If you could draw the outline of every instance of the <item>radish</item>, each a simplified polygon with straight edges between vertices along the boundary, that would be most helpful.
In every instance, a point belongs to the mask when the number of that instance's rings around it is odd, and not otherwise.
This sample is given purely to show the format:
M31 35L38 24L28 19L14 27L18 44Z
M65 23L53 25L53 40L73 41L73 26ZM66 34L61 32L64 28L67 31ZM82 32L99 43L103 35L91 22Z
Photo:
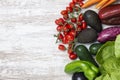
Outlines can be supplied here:
M100 42L105 43L103 42L115 40L117 35L120 34L120 26L116 26L114 27L110 27L105 29L99 33L97 40Z

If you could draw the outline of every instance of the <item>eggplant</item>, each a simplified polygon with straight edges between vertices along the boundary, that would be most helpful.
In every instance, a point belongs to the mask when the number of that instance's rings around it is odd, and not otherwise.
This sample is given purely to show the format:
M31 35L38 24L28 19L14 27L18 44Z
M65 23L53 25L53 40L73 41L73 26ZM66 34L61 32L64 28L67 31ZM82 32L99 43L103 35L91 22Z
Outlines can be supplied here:
M103 19L102 22L103 24L112 25L120 25L120 15L119 17L115 17L107 19Z
M116 4L108 6L104 8L102 8L101 11L100 9L98 13L101 20L103 24L112 25L120 25L120 4Z
M98 13L100 18L100 19L104 20L102 19L108 19L113 17L117 17L120 16L120 4L113 4L115 5L111 5L104 8L100 9Z
M85 21L90 27L94 29L98 32L101 32L102 30L102 26L101 21L98 14L94 11L92 10L88 10L84 13L83 17Z
M77 72L73 74L72 79L73 80L88 80L84 75L84 73L82 72Z
M120 26L115 26L117 27L110 27L105 29L100 33L99 34L97 39L98 41L103 43L107 41L111 41L115 40L117 35L120 34Z

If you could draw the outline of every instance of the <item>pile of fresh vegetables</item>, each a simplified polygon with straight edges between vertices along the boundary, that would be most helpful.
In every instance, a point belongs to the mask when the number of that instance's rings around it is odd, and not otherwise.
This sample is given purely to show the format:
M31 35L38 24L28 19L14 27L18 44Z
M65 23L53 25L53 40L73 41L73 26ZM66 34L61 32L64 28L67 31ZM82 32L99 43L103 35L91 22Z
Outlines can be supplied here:
M86 2L82 0L72 0L69 5L66 9L61 11L62 18L56 19L55 22L57 26L56 30L58 31L58 34L53 36L57 37L56 43L59 43L58 48L59 50L63 51L67 51L68 54L70 59L73 60L73 61L67 64L64 71L69 74L73 74L72 79L73 80L119 80L120 70L120 24L120 4L111 4L117 0L89 0ZM83 13L81 12L83 9L88 7L95 3L99 3L95 6L98 8L99 8L98 13L93 10L87 10ZM103 24L104 24L108 27L106 29ZM89 44L90 44L90 46L86 45Z

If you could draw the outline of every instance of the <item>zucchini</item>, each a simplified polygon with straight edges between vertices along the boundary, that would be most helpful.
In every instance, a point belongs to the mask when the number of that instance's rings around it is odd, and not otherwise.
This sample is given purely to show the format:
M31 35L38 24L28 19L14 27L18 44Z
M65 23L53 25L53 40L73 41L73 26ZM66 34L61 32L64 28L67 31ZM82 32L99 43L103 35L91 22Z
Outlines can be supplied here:
M98 50L99 50L99 48L104 44L98 43L92 43L94 44L90 45L89 50L92 55L96 55Z
M88 50L84 45L78 45L77 47L76 45L75 51L80 60L88 61L92 63L96 66L98 66L96 62Z

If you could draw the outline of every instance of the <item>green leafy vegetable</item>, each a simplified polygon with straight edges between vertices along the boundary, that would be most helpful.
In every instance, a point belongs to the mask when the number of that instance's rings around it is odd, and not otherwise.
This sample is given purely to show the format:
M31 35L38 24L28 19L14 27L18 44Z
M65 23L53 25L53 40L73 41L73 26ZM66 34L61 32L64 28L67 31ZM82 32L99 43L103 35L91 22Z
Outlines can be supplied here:
M96 59L99 64L103 64L108 58L113 57L114 57L114 41L109 41L105 43L98 51L97 56L96 54Z
M120 35L118 35L115 42L115 56L118 58L120 58Z
M119 80L120 78L120 35L118 36L117 37L117 38L115 42L113 41L109 41L104 44L99 50L96 56L96 59L100 66L100 69L101 75L94 80Z
M112 80L109 74L102 74L101 76L96 78L95 80Z
M120 60L116 58L112 57L110 57L110 58L106 60L106 62L102 65L106 72L106 73L110 74L112 73L110 72L119 71L120 74Z
M111 74L103 74L95 79L96 80L119 80L120 78L120 72L114 71L115 72L111 72Z

